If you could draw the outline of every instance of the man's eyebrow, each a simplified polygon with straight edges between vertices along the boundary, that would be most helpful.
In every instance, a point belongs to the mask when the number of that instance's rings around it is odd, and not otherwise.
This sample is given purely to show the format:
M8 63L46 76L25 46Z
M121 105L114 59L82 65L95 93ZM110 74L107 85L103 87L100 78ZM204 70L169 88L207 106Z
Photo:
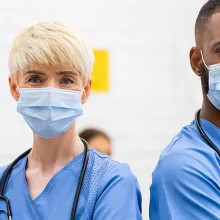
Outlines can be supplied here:
M58 72L57 75L74 75L78 76L80 75L76 72L70 71L60 71L62 72Z
M29 74L34 74L41 75L45 75L45 73L39 71L33 70L29 70L30 71L26 71L24 74L24 75Z

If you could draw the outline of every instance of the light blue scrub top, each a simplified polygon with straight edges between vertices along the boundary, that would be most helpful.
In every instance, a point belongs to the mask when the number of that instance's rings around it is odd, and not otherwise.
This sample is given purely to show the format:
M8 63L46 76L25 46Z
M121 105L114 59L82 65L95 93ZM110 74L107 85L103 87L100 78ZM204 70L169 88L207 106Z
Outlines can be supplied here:
M126 219L137 220L141 219L141 195L137 180L130 170L128 165L116 162L112 160L108 157L95 151L94 149L90 148L89 154L90 152L89 160L83 186L81 192L77 209L76 216L76 220L86 220L90 219L99 220L119 220ZM12 214L12 220L70 220L72 206L84 157L84 152L74 159L53 177L44 190L36 199L32 200L30 195L25 177L25 168L27 160L27 157L21 160L13 170L6 186L5 196L9 198L11 204ZM6 212L6 207L4 202L0 200L0 219L2 220L7 219L5 212ZM0 168L0 179L5 168Z
M190 125L183 128L182 130L165 149L162 153L159 161L152 175L152 184L150 188L151 192L150 205L150 220L201 220L220 220L220 159L216 152L207 144L199 132L194 121ZM213 124L206 120L201 119L201 125L208 136L220 150L220 129Z

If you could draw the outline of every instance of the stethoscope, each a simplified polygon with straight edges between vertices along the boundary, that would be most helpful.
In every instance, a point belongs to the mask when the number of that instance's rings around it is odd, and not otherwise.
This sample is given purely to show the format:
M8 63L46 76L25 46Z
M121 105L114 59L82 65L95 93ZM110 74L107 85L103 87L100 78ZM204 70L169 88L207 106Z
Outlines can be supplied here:
M195 115L195 119L196 125L200 133L205 140L209 145L218 155L220 158L220 151L215 145L208 137L202 127L200 123L200 111L202 110L198 110Z
M31 149L29 149L22 154L16 159L11 163L5 171L2 177L0 184L0 200L4 200L6 204L8 220L11 220L12 218L12 214L11 210L10 203L9 199L5 196L3 195L6 184L7 179L9 176L13 168L19 161L30 153ZM84 145L84 150L85 154L83 163L79 179L76 191L72 208L71 217L70 219L73 220L75 219L75 216L79 198L81 189L82 187L85 174L89 158L89 148L88 144L85 140L81 138L82 141Z

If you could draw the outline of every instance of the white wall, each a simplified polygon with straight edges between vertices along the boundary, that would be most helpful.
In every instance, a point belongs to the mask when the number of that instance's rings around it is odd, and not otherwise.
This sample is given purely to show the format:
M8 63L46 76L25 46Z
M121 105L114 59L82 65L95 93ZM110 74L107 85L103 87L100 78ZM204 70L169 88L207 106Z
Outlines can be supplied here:
M189 49L194 44L193 31L194 22L199 9L206 0L187 0L181 1L171 0L161 1L139 0L113 0L109 1L99 0L88 1L84 0L61 0L33 1L25 0L15 1L9 0L0 2L0 52L1 56L0 63L0 104L0 164L6 164L20 153L31 146L31 132L22 119L16 112L16 106L9 94L7 79L8 74L7 59L12 40L21 30L31 24L45 20L59 20L81 30L94 48L105 48L110 50L111 64L111 91L106 94L92 94L90 100L85 106L85 115L79 120L78 127L81 128L90 125L103 128L109 132L113 138L114 144L114 159L129 163L133 171L139 179L143 195L143 205L144 219L148 219L149 191L149 186L151 182L151 173L158 159L160 152L183 125L190 123L194 116L194 112L201 105L201 97L199 81L190 70L188 58Z

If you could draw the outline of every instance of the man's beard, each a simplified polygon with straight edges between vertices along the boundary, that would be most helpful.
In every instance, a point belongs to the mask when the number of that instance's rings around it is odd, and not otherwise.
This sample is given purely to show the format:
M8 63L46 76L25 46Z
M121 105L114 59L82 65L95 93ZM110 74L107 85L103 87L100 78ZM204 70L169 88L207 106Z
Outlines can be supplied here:
M201 83L203 91L207 94L208 94L209 88L209 72L206 67L202 62L201 65Z

